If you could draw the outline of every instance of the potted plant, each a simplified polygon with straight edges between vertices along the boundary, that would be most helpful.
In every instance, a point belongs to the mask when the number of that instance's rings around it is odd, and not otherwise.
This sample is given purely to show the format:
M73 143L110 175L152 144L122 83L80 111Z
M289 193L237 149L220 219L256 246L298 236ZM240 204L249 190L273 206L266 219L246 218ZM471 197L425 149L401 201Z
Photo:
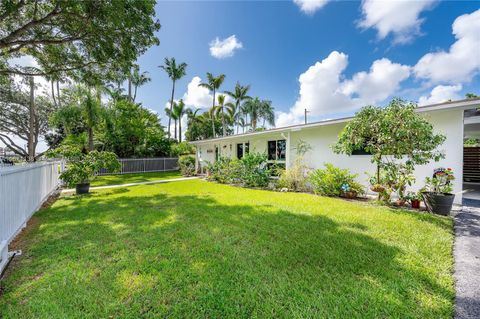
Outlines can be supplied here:
M452 208L455 194L450 193L453 189L451 182L454 178L454 174L451 168L439 168L434 170L434 173L432 177L427 177L425 181L425 186L422 190L422 194L426 207L429 212L444 215L448 215Z
M60 177L68 187L76 187L76 194L85 194L89 192L90 182L96 177L96 173L101 169L105 169L112 173L120 170L120 164L115 153L109 152L104 152L92 151L86 154L77 148L72 146L62 146L50 153L50 156L61 156L67 161L66 169L61 173Z
M344 183L341 187L342 191L342 197L349 198L347 199L352 199L357 197L357 192L352 188L351 187L348 183Z
M421 192L409 192L407 196L409 201L410 201L411 207L411 208L415 209L419 209L422 198L422 196Z

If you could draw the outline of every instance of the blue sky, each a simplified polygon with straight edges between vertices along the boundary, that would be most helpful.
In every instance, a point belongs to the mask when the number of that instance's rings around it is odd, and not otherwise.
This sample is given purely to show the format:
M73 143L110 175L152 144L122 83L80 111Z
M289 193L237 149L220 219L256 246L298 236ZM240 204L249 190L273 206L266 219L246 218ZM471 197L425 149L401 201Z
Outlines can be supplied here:
M227 74L222 90L232 89L236 81L251 85L251 95L271 100L279 113L278 126L301 120L300 112L305 108L310 109L312 119L332 118L352 113L365 104L383 105L394 95L425 104L463 97L465 92L480 92L480 50L480 2L442 1L402 1L395 3L372 1L298 1L246 2L158 2L156 11L162 27L158 34L160 45L149 49L138 61L142 69L148 71L152 81L140 89L138 99L147 107L159 112L164 119L163 109L170 96L171 82L159 67L165 57L173 57L188 64L187 75L177 83L176 99L183 98L188 100L191 107L208 107L206 92L195 90L198 76L204 80L206 72ZM242 45L222 58L214 57L208 48L217 37L221 41L233 36L235 45ZM434 55L426 58L420 66L419 61L427 54ZM453 24L457 19L457 30L453 35ZM450 47L460 41L457 48Z

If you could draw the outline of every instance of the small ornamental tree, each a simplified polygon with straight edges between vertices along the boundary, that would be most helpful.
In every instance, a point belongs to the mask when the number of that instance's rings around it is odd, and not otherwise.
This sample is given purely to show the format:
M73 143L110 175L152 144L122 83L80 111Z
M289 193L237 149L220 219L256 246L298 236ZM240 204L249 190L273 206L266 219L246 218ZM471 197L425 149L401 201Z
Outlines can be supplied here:
M49 157L59 157L64 159L68 162L66 168L59 177L70 187L72 187L78 184L89 183L95 178L97 173L102 169L105 169L110 172L113 173L120 171L121 165L115 153L109 152L104 152L92 151L85 154L78 147L65 145L49 152Z
M338 141L333 147L334 152L350 155L357 150L364 150L372 155L371 162L377 164L376 183L381 184L382 176L381 170L392 168L397 169L400 165L404 174L411 174L415 166L425 164L433 160L437 161L444 157L444 153L437 149L445 140L445 136L434 132L433 125L426 119L415 111L416 104L395 98L384 108L369 106L362 108L340 133Z

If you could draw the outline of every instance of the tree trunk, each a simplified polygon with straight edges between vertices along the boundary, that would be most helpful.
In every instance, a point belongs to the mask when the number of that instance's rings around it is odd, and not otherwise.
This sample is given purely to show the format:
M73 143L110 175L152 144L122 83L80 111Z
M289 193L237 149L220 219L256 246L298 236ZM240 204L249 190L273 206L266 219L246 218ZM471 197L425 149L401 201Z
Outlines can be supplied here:
M57 98L58 106L61 107L60 92L59 83L58 79L56 82L57 92Z
M137 93L138 85L135 85L134 88L133 102L135 102Z
M177 140L177 119L175 119L174 122L174 139Z
M181 123L182 119L182 115L180 113L179 122L179 141L181 144L182 140L182 127Z
M215 138L215 126L214 117L215 101L215 89L213 89L213 96L212 111L212 115L211 116L212 120L212 124L213 136L211 137Z
M225 120L224 114L224 110L223 105L221 110L222 112L222 121L223 135L221 136L225 136L226 135Z
M131 69L129 72L128 81L128 100L132 102L133 101L132 96L132 83L131 79L132 79L131 73Z
M54 104L55 107L57 107L56 97L55 96L54 82L55 81L51 80L51 91L52 97Z
M30 96L29 119L29 127L27 147L28 151L28 157L27 161L32 163L35 159L35 147L34 143L35 121L35 107L34 92L35 88L34 85L35 85L33 76L31 76L29 80L30 84Z
M171 94L170 107L170 114L172 114L173 108L173 103L175 87L175 80L173 80L172 90ZM168 136L170 139L171 135L170 131L171 123L171 117L172 116L168 115L169 118L168 123Z
M93 129L94 128L90 127L88 129L88 143L89 151L93 151L94 149L94 138Z
M251 122L252 130L254 131L256 130L257 122L257 118L255 117L251 117Z

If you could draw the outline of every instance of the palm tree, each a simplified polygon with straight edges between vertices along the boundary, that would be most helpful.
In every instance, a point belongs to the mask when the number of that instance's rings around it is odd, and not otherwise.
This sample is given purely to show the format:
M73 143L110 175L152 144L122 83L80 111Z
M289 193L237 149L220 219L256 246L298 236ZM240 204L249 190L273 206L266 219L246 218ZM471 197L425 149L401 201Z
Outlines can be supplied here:
M199 85L200 87L204 87L208 89L213 92L212 107L212 112L214 112L215 106L215 98L216 92L220 87L224 81L226 76L224 74L220 74L220 75L216 77L211 74L211 73L207 72L207 83L200 83ZM215 137L215 132L214 130L214 136L212 137Z
M169 119L173 119L174 121L174 138L176 141L177 137L177 119L178 119L176 114L174 110L175 110L177 102L173 102L173 107L171 111L169 108L165 108L165 112ZM170 137L170 134L169 135Z
M260 111L260 115L263 120L263 127L265 127L266 122L272 126L276 125L275 124L275 112L271 101L267 100L262 100L262 106Z
M215 132L216 132L215 127L216 112L216 108L217 107L213 106L208 110L208 116L210 119L212 123L212 136L214 139L216 135Z
M237 118L236 123L237 127L242 127L242 133L245 133L246 122L244 117L238 117L238 120Z
M238 81L236 84L233 92L227 91L224 92L235 100L235 121L238 121L238 118L242 116L241 108L242 102L246 100L251 99L251 97L247 95L248 92L250 88L250 85L242 86ZM239 128L237 125L237 133L238 135L238 130Z
M243 105L243 113L250 115L250 125L252 130L254 131L256 130L258 121L264 118L269 124L274 125L274 110L271 104L271 101L266 100L262 100L257 97L246 101Z
M215 110L217 117L219 112L221 114L222 122L223 135L221 135L225 137L226 133L225 112L232 113L235 109L235 105L231 103L225 103L225 95L221 94L223 95L218 95L217 100L218 98L218 104L215 108L217 109Z
M172 82L172 89L170 103L170 110L169 114L172 114L174 99L175 85L176 81L182 78L186 74L186 70L187 64L185 63L176 64L175 58L169 58L171 59L165 58L164 65L158 67L163 69L168 75ZM171 117L169 115L168 128L168 135L170 138Z
M134 103L136 99L137 91L138 87L142 86L151 81L151 79L148 75L148 72L140 72L138 65L136 65L131 76L130 80L134 87L134 91L132 100Z
M184 115L187 114L187 110L184 103L183 99L181 99L176 103L174 103L173 114L174 112L175 126L175 139L176 137L176 122L178 119L179 127L179 137L178 141L182 143L182 129L181 122Z

